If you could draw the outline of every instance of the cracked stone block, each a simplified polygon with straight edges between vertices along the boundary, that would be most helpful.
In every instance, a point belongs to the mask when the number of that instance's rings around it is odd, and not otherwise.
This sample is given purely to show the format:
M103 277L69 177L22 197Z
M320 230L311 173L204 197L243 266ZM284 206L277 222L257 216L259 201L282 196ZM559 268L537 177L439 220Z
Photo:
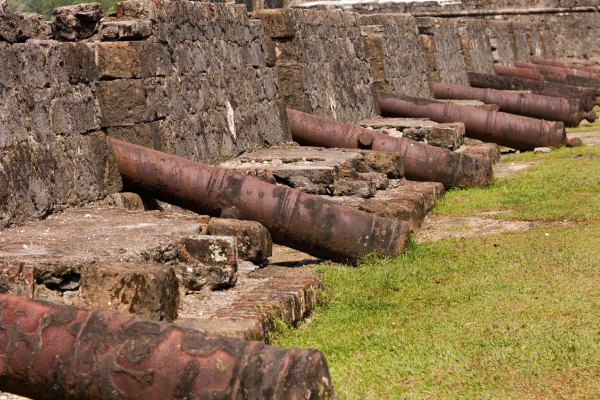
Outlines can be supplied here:
M141 262L105 262L83 267L81 271L81 292L78 305L84 308L95 309L111 309L127 315L135 315L154 320L171 322L176 319L179 305L179 282L172 267L152 262Z
M189 291L200 291L206 288L212 290L233 286L237 279L238 244L235 237L223 236L194 236L182 238L179 244L179 259L184 263L175 267L183 286Z
M259 264L265 264L272 253L272 240L269 231L260 223L253 221L245 221L232 219L216 218L212 218L208 225L208 234L218 236L234 236L237 240L237 249L239 259L253 262Z
M85 39L91 37L96 33L98 25L102 17L102 4L98 3L87 3L77 5L60 7L53 9L51 24L54 35L58 40L69 41L73 41Z
M425 119L393 118L379 118L360 121L358 125L365 128L369 128L377 130L394 137L404 137L411 140L422 142L435 146L445 148L451 150L455 150L464 144L465 136L465 127L463 123L438 123Z

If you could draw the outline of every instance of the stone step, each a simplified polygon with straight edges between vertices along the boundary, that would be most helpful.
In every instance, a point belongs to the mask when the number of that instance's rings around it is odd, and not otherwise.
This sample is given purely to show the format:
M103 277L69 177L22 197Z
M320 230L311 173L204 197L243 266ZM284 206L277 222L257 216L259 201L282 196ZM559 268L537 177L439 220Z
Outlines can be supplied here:
M310 194L336 196L359 196L365 198L373 197L377 191L387 188L389 179L398 179L404 176L402 156L398 153L345 149L331 149L303 146L278 146L267 149L259 150L220 164L219 166L246 174L271 183L289 186Z
M469 138L465 140L465 144L455 151L463 153L472 157L483 157L490 158L493 164L500 162L501 152L500 146L494 143L488 143L482 142L478 140Z
M442 124L426 119L396 118L374 118L360 121L357 125L365 128L369 128L377 130L394 137L401 137L420 142L424 142L431 145L444 148L451 150L455 150L464 144L465 136L465 127L463 123L448 123Z
M354 197L332 197L330 199L338 203L353 207L367 212L374 213L384 217L395 218L409 222L411 231L414 231L420 227L428 212L430 212L438 198L442 198L445 193L444 187L441 183L433 182L419 182L403 180L390 180L390 186L385 191L378 191L374 197L370 199L365 199Z
M267 341L276 321L280 320L289 325L294 325L308 315L316 303L321 299L325 286L319 278L302 268L294 268L274 266L269 266L245 274L241 273L235 290L205 293L186 297L182 302L180 313L176 324L207 332L248 340Z
M303 269L272 266L261 269L251 262L238 260L238 251L260 265L265 265L272 252L271 238L265 228L257 222L172 214L161 212L135 212L109 207L89 207L69 210L40 221L29 223L17 228L0 231L0 291L92 309L110 309L155 320L174 321L203 330L230 336L256 340L266 340L278 319L292 325L305 317L312 310L320 291L325 289L321 280Z

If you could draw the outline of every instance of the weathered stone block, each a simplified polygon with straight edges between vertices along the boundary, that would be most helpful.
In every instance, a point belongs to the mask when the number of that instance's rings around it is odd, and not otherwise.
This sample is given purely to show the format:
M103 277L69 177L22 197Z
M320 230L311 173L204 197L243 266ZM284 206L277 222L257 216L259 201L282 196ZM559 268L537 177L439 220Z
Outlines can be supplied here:
M404 199L368 199L360 204L358 207L359 210L376 214L383 217L391 218L395 218L400 220L409 222L410 229L414 230L418 228L424 215L421 207L415 207L412 201Z
M130 42L105 42L92 45L96 55L100 79L137 78L146 78L156 75L156 54L155 50L156 46L153 41L134 41Z
M89 87L84 85L74 86L65 86L61 88L64 91L56 98L52 100L50 110L51 129L55 134L64 135L80 134L99 129L100 127L94 96Z
M295 33L293 11L286 9L275 9L271 10L263 10L257 11L252 14L252 18L262 20L265 33L268 37L275 38L280 38L293 37Z
M160 151L162 147L161 145L160 122L147 123L143 123L132 125L116 126L108 127L107 132L108 136L112 137Z
M106 127L144 122L150 122L154 116L154 112L151 106L146 102L146 93L143 81L139 80L115 80L113 81L104 81L99 83L99 100L101 111L101 122L103 127Z
M127 263L115 262L107 262L85 266L81 269L81 297L78 302L83 308L98 309L112 309L127 315L135 315L153 320L173 322L176 318L179 305L179 283L172 267L149 262L131 262Z
M87 83L97 82L98 78L98 69L93 52L87 44L83 43L63 43L61 46L63 51L64 67L69 78L70 84Z
M446 124L439 124L432 127L429 134L428 144L449 149L458 149L464 143L465 133L465 127L463 123L448 123Z
M253 221L245 221L229 219L212 218L208 225L208 234L218 236L232 236L237 239L238 253L238 257L243 260L248 260L260 264L264 264L272 254L272 240L269 232L264 226L257 222Z
M113 20L109 19L107 20L103 20L99 28L100 39L109 41L112 40L140 40L149 37L152 33L152 26L150 20Z
M184 237L179 244L179 258L183 263L176 266L176 270L183 287L190 291L199 291L203 289L216 289L233 286L237 279L237 241L235 237L219 236L195 236L193 237Z
M102 17L102 5L99 3L88 3L76 5L60 7L53 10L53 15L51 23L54 36L59 40L68 41L72 41L84 39L91 37L96 33L99 21Z

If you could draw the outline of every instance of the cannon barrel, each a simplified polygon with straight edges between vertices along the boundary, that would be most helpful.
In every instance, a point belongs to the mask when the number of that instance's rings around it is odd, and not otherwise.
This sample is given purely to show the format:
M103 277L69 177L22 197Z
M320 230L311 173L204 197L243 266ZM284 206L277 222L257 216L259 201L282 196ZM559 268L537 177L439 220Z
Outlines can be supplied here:
M576 64L558 61L552 60L548 60L536 58L531 58L531 62L535 64L546 65L563 68L574 69L582 71L589 72L597 74L600 74L600 69Z
M543 76L539 71L532 69L518 68L499 65L494 65L494 68L497 75L515 77L532 80L543 82L545 80Z
M288 349L201 332L171 324L122 315L114 311L89 310L38 300L31 300L9 294L0 294L0 390L37 400L72 400L137 399L152 400L209 398L214 399L304 399L307 392L311 394L311 399L335 399L325 356L317 350L296 348Z
M564 73L568 75L571 75L584 78L589 78L597 80L600 79L600 71L594 73L571 68L546 65L541 64L516 61L515 64L520 68L535 69L541 72L554 73Z
M578 126L583 119L592 122L596 120L596 113L592 111L588 112L583 111L580 101L573 99L568 99L531 94L479 88L432 83L435 98L440 99L478 100L487 104L495 104L499 106L500 111L539 119L561 121L567 126Z
M525 91L529 91L535 94L553 97L559 97L569 99L579 99L585 112L591 111L595 105L600 105L600 101L597 98L595 90L550 82L544 82L514 77L486 74L470 73L468 75L471 86L481 88L490 88L500 90Z
M350 260L367 253L377 253L387 256L400 255L407 243L409 226L407 222L382 217L337 204L322 197L307 194L295 189L271 184L226 169L209 166L126 142L111 138L118 168L125 186L136 191L149 194L161 200L190 210L215 216L234 215L239 219L258 221L268 229L274 242L299 250L318 257L345 260Z
M521 68L535 70L540 72L546 81L568 85L588 88L589 87L594 88L597 93L600 88L600 79L585 72L580 71L563 69L549 66L539 65L528 63L517 62ZM591 76L582 76L584 75L589 75Z
M432 181L442 183L447 190L455 186L462 187L484 186L489 183L493 173L491 162L488 158L476 158L448 150L403 138L398 138L387 135L380 132L334 121L293 110L288 108L287 113L291 132L294 140L301 144L332 148L359 148L402 153L404 161L404 169L406 178L417 181Z
M508 114L495 111L488 111L471 107L382 92L378 92L379 104L383 116L392 117L427 118L437 122L464 122L467 136L476 139L486 142L493 142L503 146L525 150L532 150L537 147L560 147L565 144L570 145L577 142L572 142L568 139L562 122L551 122Z

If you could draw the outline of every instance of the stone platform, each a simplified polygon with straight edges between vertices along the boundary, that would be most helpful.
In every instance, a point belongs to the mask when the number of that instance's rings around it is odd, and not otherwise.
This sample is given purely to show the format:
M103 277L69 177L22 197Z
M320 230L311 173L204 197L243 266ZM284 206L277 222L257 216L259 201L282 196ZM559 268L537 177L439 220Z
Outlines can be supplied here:
M465 127L463 123L450 123L442 124L426 119L394 118L375 118L360 121L357 125L362 127L375 129L394 137L403 137L412 140L452 150L456 150L464 144L465 136Z
M335 197L330 199L338 203L353 207L366 212L375 213L384 217L400 219L409 222L411 231L414 231L420 227L427 214L431 211L437 200L445 194L444 186L440 183L434 182L416 182L403 179L401 180L390 180L390 185L386 190L378 191L374 197L370 199L365 199L354 197Z
M137 212L107 207L76 208L17 228L0 231L0 291L93 309L113 309L125 314L133 314L152 319L169 321L222 335L265 341L278 318L292 326L308 314L325 288L320 279L303 269L277 266L260 267L242 258L257 260L260 265L271 255L270 236L250 225L259 223L157 212ZM232 236L213 236L209 232L227 233Z

